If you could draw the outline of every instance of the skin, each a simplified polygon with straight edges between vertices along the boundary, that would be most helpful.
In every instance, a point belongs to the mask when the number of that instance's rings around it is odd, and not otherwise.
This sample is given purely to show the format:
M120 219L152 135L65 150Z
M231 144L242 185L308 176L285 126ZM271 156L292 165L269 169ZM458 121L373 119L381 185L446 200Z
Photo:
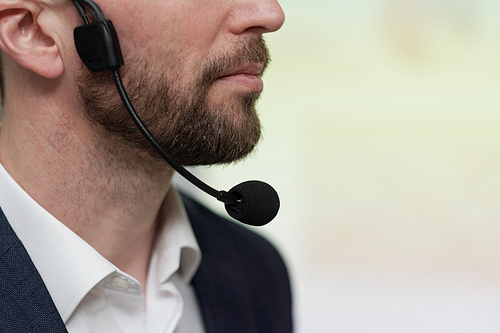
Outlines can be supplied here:
M145 286L148 264L157 225L157 214L168 190L173 172L164 162L139 149L132 149L122 141L108 135L89 120L79 102L79 94L76 79L84 70L74 47L72 30L82 22L70 0L5 0L0 3L0 47L3 52L5 87L4 112L0 134L0 161L12 176L37 202L91 245L119 268L138 279ZM181 85L192 85L199 66L207 56L230 52L238 44L279 29L284 21L284 15L276 0L168 0L164 1L144 0L100 0L99 4L106 16L112 20L120 35L120 40L126 60L148 58L148 69L154 72L167 73ZM261 84L254 74L237 73L217 80L212 84L208 94L208 102L216 104L224 101L239 106L240 93L261 90ZM234 112L235 127L243 118L229 108L223 112Z

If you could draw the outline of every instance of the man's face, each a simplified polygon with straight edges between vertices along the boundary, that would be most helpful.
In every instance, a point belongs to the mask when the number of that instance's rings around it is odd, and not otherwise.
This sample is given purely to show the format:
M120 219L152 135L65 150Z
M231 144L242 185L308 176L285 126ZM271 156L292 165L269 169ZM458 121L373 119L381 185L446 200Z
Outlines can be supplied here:
M122 75L132 101L142 119L168 152L182 164L191 165L225 163L240 159L251 151L260 137L260 126L255 110L255 103L262 89L261 74L270 59L261 34L277 30L283 23L283 12L275 0L170 0L165 1L147 0L109 0L99 4L107 17L113 21L117 29L125 60ZM115 90L109 73L79 75L80 92L90 119L101 125L116 138L141 149L151 150L129 118Z

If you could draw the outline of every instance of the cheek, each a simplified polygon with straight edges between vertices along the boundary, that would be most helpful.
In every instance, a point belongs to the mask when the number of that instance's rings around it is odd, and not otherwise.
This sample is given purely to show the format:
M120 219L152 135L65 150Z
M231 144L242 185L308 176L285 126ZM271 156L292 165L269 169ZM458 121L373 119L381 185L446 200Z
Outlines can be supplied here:
M224 19L225 15L222 10L214 5L213 0L190 0L168 0L160 2L152 0L141 0L144 5L140 6L134 5L134 10L125 12L125 6L121 6L122 10L118 12L111 12L113 21L116 27L120 40L126 63L146 61L149 66L148 70L160 73L168 72L171 77L175 78L190 79L204 61L208 55L217 53L224 45ZM121 8L117 4L116 8Z
M178 17L172 22L165 23L165 27L160 35L163 36L157 41L162 47L168 49L177 54L177 60L189 66L193 66L200 63L210 54L217 52L218 45L218 41L222 40L222 36L220 26L215 20L208 20L203 11L197 15L192 15L182 18Z

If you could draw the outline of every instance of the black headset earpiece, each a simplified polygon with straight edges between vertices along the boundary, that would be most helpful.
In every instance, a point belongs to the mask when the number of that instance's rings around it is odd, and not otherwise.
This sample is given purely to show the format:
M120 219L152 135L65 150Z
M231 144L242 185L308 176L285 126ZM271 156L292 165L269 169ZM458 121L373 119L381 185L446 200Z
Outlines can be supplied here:
M83 62L91 71L96 72L106 70L115 70L120 68L123 64L123 59L117 35L113 25L109 19L105 21L98 21L75 28L74 33L75 44L78 54Z
M117 34L112 22L106 19L97 4L87 0L72 0L84 20L85 25L76 27L74 31L74 38L77 51L82 61L91 71L96 72L106 70L118 70L124 64L121 50ZM87 14L81 4L83 4L91 10L95 20L94 22L89 22Z

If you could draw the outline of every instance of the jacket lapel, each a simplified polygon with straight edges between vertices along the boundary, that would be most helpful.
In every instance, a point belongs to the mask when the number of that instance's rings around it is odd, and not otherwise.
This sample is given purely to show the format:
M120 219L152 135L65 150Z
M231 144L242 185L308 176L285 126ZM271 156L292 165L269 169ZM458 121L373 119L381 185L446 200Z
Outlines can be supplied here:
M197 295L205 326L206 333L257 333L258 331L254 318L251 296L242 264L234 253L236 253L231 235L227 234L226 229L221 228L221 221L210 218L210 214L202 211L204 208L195 204L192 200L184 197L184 200L190 221L202 253L202 261L192 283Z
M30 258L26 250L8 222L0 208L0 332L33 333L58 333L67 332L63 322L57 310L43 281Z

